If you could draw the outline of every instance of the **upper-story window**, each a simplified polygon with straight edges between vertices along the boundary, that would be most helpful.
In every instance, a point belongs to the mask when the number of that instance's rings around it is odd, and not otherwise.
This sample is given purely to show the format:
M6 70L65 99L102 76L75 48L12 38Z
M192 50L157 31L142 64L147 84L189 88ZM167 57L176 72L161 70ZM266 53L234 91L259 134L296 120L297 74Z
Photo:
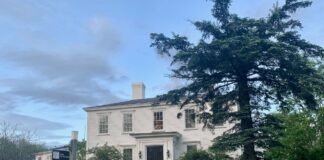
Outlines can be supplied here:
M132 113L124 113L123 116L123 131L126 132L131 132L133 131L132 118Z
M188 128L193 128L197 127L195 125L195 113L194 109L186 109L185 112L185 127Z
M161 111L157 112L154 112L154 130L162 130L163 128L163 112Z
M101 134L108 133L108 115L99 115L99 133Z

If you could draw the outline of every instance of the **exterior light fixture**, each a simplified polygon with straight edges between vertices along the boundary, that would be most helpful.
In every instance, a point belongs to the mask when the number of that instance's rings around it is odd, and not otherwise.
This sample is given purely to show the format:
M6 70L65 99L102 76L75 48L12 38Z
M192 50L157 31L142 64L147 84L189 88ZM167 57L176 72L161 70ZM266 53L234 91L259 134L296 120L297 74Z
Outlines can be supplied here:
M142 160L142 152L140 150L138 154L140 160L141 158Z
M167 158L170 158L170 152L171 151L167 150Z

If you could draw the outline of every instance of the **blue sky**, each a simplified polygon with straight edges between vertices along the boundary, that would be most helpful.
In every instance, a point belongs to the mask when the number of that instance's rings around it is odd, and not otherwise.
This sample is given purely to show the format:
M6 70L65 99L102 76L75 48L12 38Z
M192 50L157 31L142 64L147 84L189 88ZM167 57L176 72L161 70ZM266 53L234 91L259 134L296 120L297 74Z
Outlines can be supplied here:
M169 35L173 32L187 36L193 41L197 41L200 35L191 24L190 21L212 19L210 12L212 2L202 0L87 0L0 0L0 121L18 124L35 132L40 141L52 145L68 143L71 130L78 130L80 134L79 138L83 138L86 125L86 114L82 109L83 107L115 102L130 99L131 95L131 83L136 82L144 82L147 88L146 93L147 97L152 97L183 85L180 80L171 79L166 76L170 73L169 60L158 55L154 49L150 47L151 40L148 35L153 32L162 33ZM303 37L316 44L324 46L324 24L323 19L324 1L315 0L312 7L300 11L294 16L304 23L304 27L301 31ZM231 10L241 16L256 17L265 17L275 0L234 0Z

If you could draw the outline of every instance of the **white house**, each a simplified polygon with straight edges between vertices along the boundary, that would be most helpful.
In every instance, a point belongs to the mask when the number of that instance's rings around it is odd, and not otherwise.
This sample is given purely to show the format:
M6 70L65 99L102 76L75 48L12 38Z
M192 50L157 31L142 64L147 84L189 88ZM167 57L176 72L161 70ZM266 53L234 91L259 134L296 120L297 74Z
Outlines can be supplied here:
M180 110L179 106L165 105L151 105L157 100L154 98L149 98L145 99L145 87L143 83L138 83L132 85L133 91L133 100L99 106L89 107L83 109L87 112L87 149L106 144L119 148L124 155L126 160L175 160L188 150L200 148L205 150L211 145L214 138L221 135L225 131L231 126L226 124L215 128L214 133L207 129L203 129L203 125L198 123L191 115L196 112L196 106L187 106ZM178 119L177 115L180 111L183 116Z

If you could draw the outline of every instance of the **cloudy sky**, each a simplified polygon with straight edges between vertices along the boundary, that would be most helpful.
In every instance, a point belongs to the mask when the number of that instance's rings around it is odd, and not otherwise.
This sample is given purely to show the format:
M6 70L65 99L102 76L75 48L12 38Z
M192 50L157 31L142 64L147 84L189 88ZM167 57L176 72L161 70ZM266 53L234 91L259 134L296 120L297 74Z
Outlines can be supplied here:
M85 136L86 120L86 115L82 108L84 107L127 100L131 98L131 83L136 82L144 82L147 88L146 93L148 97L152 97L182 85L181 81L168 78L169 70L169 60L159 56L150 45L149 34L153 32L164 33L169 35L173 32L187 36L194 41L198 39L200 34L195 31L190 21L213 19L210 15L211 3L204 0L0 0L0 120L15 124L19 124L23 127L35 131L40 141L52 145L64 144L68 142L71 130L76 130L80 132L80 139ZM315 0L312 7L300 11L294 16L304 22L304 27L301 31L303 37L316 44L324 46L324 24L323 20L324 0ZM267 15L275 0L234 0L231 10L242 16L257 17L262 17Z

